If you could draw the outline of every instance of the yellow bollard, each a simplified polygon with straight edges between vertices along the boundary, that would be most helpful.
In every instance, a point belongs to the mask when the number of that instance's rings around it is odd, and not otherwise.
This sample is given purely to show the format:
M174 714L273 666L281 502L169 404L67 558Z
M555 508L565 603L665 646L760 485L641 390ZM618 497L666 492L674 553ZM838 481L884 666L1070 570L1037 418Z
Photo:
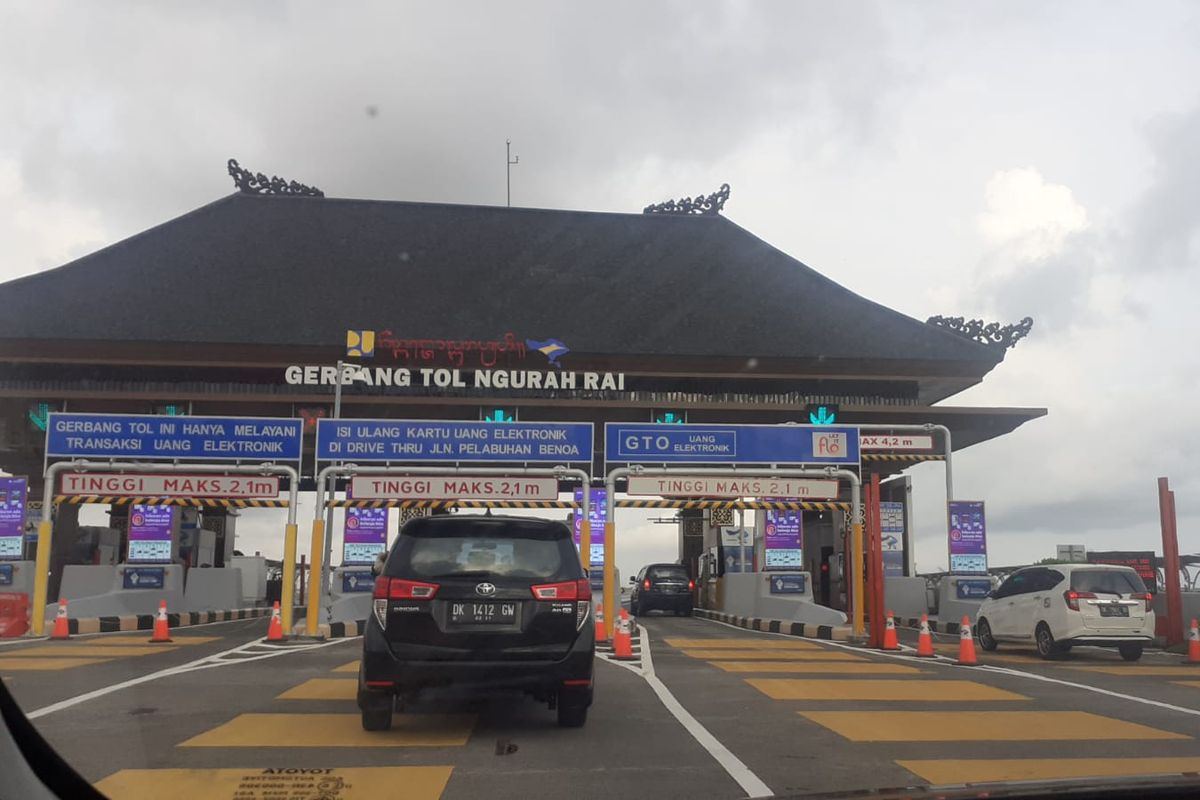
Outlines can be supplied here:
M51 550L52 522L43 519L38 525L38 542L35 565L34 593L31 608L31 631L34 636L44 636L45 628L45 607L47 602L49 571L49 565Z
M293 633L293 613L295 588L296 556L298 529L297 524L286 524L285 529L284 554L282 567L280 605L281 624L285 637L290 637Z
M322 593L321 580L321 573L324 545L324 533L325 523L324 519L314 519L313 523L310 556L310 571L306 623L306 635L312 637L318 634L318 619L320 598Z

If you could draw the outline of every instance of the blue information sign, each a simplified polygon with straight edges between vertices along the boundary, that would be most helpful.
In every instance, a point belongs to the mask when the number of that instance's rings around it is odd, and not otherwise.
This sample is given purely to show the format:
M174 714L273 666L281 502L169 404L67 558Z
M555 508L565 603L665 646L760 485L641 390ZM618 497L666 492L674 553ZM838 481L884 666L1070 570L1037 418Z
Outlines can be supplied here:
M553 463L590 462L592 458L593 427L591 423L528 422L500 423L452 421L322 419L317 422L317 459L321 461L394 462L545 462Z
M964 600L980 600L986 598L991 590L991 581L988 579L960 579L956 581L956 591L957 599Z
M46 453L47 457L145 459L295 461L301 458L303 423L300 419L278 418L208 417L63 413L51 413L47 427Z
M605 423L605 458L608 463L708 463L801 464L856 465L859 461L859 432L853 427L790 425L741 425Z
M163 589L165 580L165 569L161 567L125 567L123 578L123 589Z
M769 580L771 594L804 594L806 591L806 582L804 574L789 574L785 575L772 575Z
M0 564L0 586L11 586L14 582L14 565L10 563L8 564Z
M370 571L344 571L342 574L342 593L349 593L368 592L373 591L375 579L373 575Z

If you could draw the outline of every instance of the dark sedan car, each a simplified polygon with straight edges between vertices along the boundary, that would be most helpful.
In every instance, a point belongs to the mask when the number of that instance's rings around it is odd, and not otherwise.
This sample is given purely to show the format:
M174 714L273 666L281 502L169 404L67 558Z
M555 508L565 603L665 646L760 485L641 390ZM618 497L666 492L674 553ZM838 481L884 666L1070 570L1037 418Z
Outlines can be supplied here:
M652 610L672 611L677 615L690 615L693 607L693 591L696 586L684 567L676 564L652 564L643 568L638 575L630 579L633 586L630 602L630 612L636 616Z
M591 586L579 562L568 527L557 521L512 517L455 515L413 519L404 525L383 565L374 589L373 612L364 634L364 652L357 696L365 730L389 729L394 704L402 704L423 688L448 687L473 691L520 690L556 708L559 725L575 728L584 725L593 694L594 632L591 613Z

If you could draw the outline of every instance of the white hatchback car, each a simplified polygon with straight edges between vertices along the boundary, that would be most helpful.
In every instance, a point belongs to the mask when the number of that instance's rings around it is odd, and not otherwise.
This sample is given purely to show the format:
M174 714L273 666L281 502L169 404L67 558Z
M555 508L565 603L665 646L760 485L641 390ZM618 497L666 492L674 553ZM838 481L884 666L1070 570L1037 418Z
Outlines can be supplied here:
M985 599L976 615L976 630L982 649L995 650L998 642L1034 643L1040 656L1049 659L1069 651L1072 645L1117 647L1124 660L1135 661L1141 657L1144 646L1154 642L1155 616L1151 606L1153 598L1140 577L1131 567L1085 564L1059 564L1023 568L1013 573Z

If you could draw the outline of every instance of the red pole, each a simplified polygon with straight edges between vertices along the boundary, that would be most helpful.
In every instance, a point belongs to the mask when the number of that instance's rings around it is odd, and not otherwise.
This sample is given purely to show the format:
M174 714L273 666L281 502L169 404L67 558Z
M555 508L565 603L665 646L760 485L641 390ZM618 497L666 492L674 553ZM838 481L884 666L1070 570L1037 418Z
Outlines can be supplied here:
M1163 562L1167 615L1167 629L1166 638L1168 646L1183 644L1183 620L1180 578L1180 568L1174 500L1174 493L1169 489L1168 478L1160 477L1158 481L1160 516L1163 546Z
M879 631L879 646L882 646L886 612L885 585L885 577L882 553L881 505L880 476L876 473L872 473L872 498L871 511L873 518L873 545L871 569L876 578L872 595L873 603L873 619L877 621L876 626Z

